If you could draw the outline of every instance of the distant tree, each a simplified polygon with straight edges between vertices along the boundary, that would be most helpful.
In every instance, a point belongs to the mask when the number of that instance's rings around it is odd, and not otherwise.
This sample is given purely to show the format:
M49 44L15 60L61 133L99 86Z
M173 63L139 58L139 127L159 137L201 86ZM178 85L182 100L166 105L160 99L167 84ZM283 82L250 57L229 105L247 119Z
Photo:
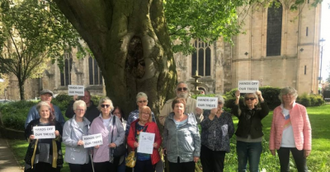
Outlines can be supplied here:
M29 78L33 78L40 77L41 75L47 67L47 63L52 59L53 61L57 58L62 59L64 51L71 51L71 46L77 46L81 48L79 41L79 35L69 22L65 18L61 12L54 6L45 1L33 0L20 0L16 1L6 0L0 0L0 18L1 22L0 35L0 73L12 73L17 77L21 100L25 100L24 93L24 83Z
M1 78L0 85L0 94L1 96L3 93L5 99L6 96L5 93L5 89L8 87L9 83L8 77L9 78L6 74L1 74L0 72L0 80Z

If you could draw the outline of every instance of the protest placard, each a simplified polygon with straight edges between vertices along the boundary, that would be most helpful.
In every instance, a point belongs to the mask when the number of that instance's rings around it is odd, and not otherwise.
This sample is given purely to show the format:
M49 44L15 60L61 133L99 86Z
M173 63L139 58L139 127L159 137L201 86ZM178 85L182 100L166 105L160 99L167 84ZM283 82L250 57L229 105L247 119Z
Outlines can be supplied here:
M75 95L80 96L84 96L84 86L82 85L68 85L68 95L74 96Z
M218 98L216 97L197 97L197 107L203 109L210 109L217 108L218 106Z
M95 146L104 144L103 143L103 141L101 133L97 134L90 135L84 136L83 135L84 148L94 147Z
M34 128L33 126L33 131L35 139L52 139L56 137L55 134L55 126L35 126Z
M259 90L259 81L255 80L240 80L242 81L238 81L238 89L240 92L241 93L254 93Z

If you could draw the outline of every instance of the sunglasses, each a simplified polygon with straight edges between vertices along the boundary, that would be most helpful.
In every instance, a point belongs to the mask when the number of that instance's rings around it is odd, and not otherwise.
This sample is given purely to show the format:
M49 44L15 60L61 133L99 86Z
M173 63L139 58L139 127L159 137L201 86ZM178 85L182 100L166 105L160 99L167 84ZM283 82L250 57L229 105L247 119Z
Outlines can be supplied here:
M138 101L138 103L146 103L148 101L146 100L142 100Z
M218 105L222 105L223 103L222 102L218 102Z
M111 106L107 104L102 104L101 107L104 108L109 108Z
M185 87L181 87L183 88L177 88L177 91L187 91L189 89Z
M249 97L251 98L245 98L246 101L251 100L251 101L255 99L256 98Z

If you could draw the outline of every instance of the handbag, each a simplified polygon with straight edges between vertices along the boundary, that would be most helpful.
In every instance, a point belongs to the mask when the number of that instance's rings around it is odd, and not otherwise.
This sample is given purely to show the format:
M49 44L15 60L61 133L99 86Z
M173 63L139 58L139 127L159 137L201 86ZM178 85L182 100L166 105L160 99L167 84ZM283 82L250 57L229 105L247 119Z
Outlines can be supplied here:
M126 162L126 166L132 168L134 168L136 163L136 155L135 157L136 152L134 151L130 151L130 152L126 158L125 157Z
M116 157L120 157L124 155L125 155L126 151L126 147L125 142L121 144L115 148L114 149L113 156ZM115 123L116 119L116 118L114 115L113 122L113 126L117 124L115 124L116 122ZM112 139L111 139L113 142L113 130L112 133Z

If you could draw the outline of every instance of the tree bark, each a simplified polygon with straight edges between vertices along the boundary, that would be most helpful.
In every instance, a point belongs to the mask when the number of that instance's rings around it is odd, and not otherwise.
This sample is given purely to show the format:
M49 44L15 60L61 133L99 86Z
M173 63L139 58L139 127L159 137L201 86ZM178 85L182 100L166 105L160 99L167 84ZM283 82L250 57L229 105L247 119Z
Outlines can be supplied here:
M88 45L95 57L102 72L106 86L107 96L113 100L115 106L120 106L126 112L126 116L131 110L136 109L136 94L141 91L147 93L149 100L149 105L152 109L154 113L158 113L165 100L173 96L177 78L175 64L171 48L171 44L165 20L162 0L92 0L71 0L67 1L59 0L54 0L61 10L77 30Z
M25 100L24 89L24 81L23 81L18 77L17 76L18 80L18 85L20 93L20 98L21 100Z

